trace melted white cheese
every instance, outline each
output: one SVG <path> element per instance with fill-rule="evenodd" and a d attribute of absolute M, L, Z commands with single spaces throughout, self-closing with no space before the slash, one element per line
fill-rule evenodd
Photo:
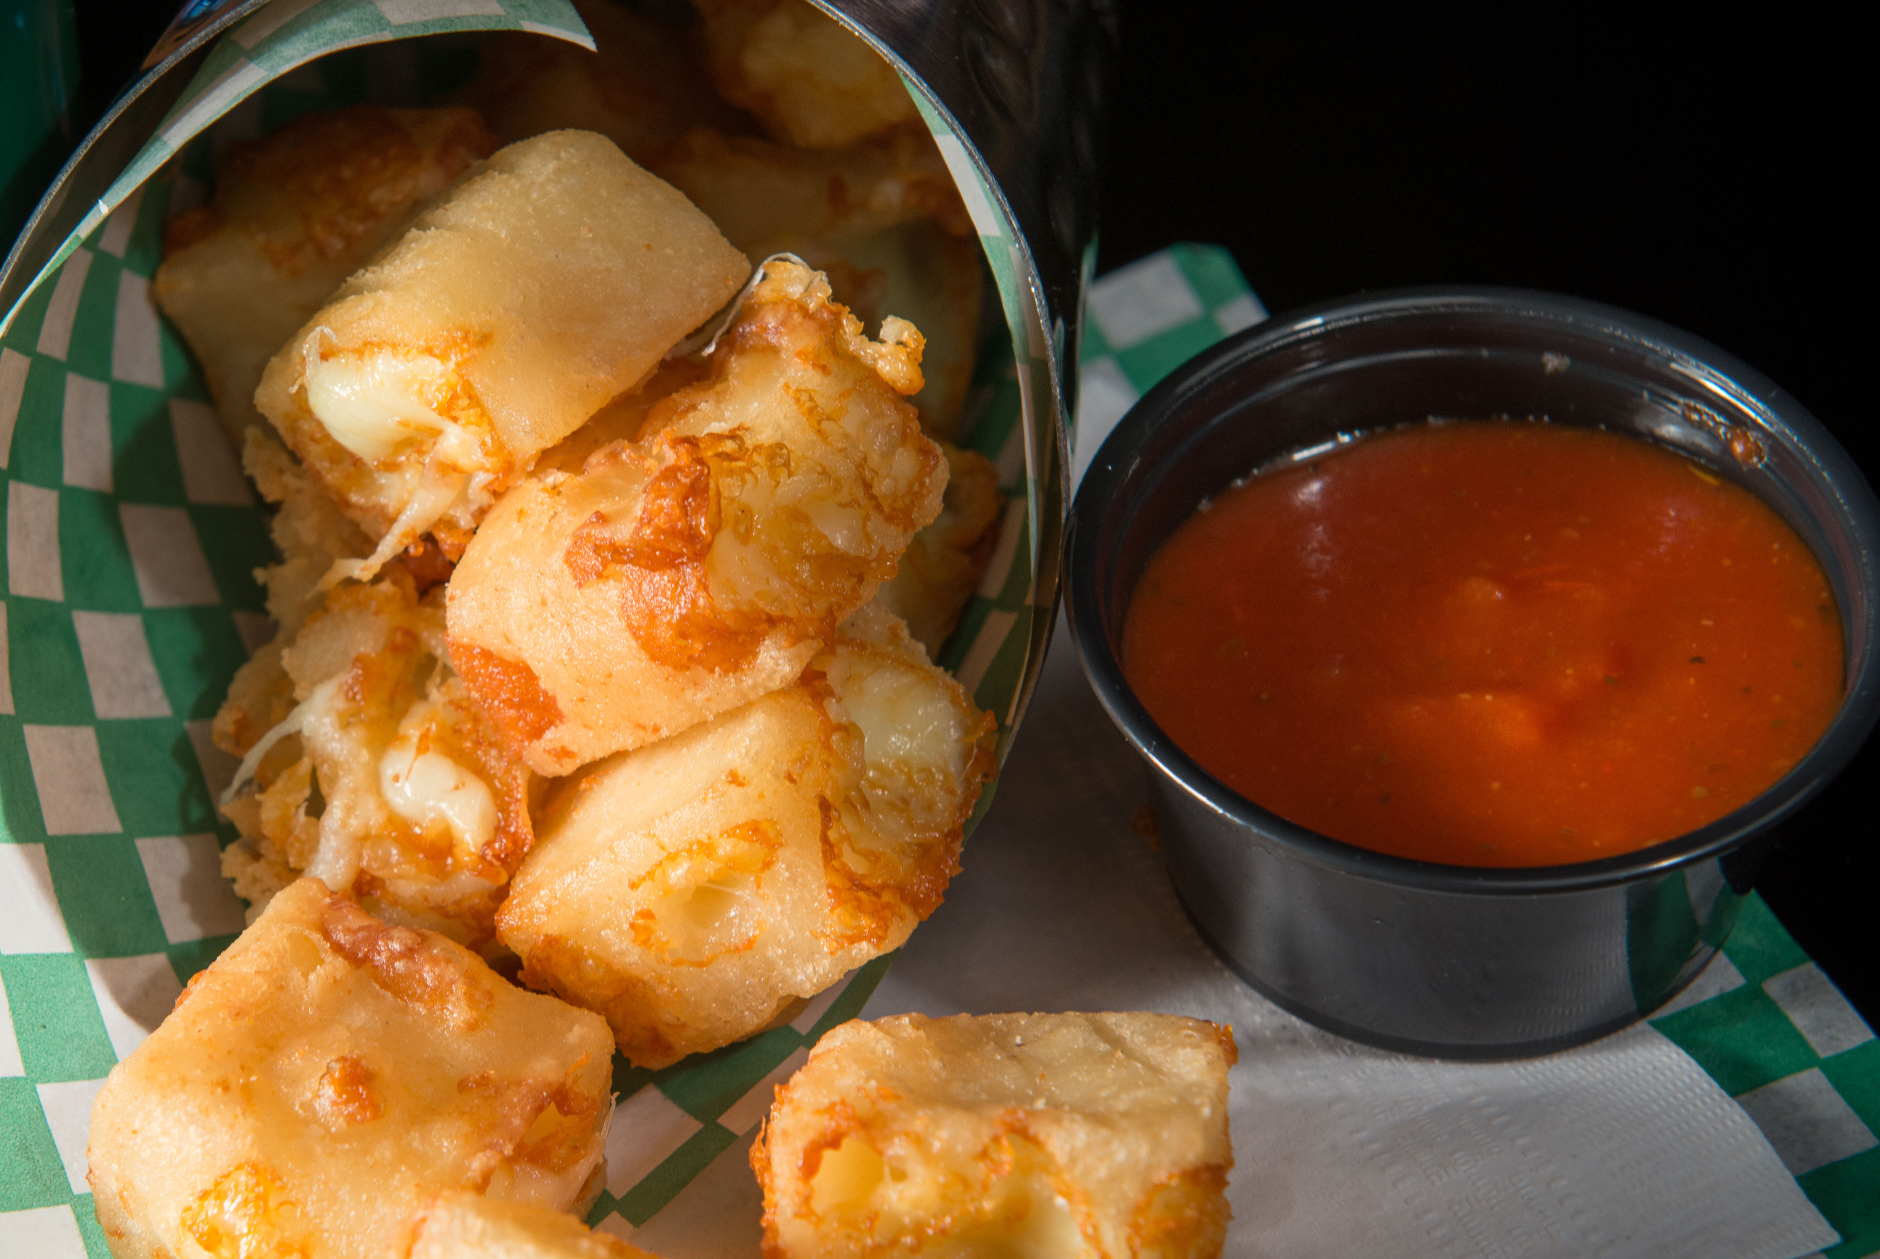
<path fill-rule="evenodd" d="M 272 748 L 288 735 L 300 733 L 306 722 L 329 704 L 343 678 L 337 675 L 316 685 L 309 694 L 289 715 L 263 735 L 248 751 L 218 803 L 225 807 L 245 790 L 253 780 L 261 762 Z"/>
<path fill-rule="evenodd" d="M 383 564 L 419 538 L 456 505 L 464 494 L 488 496 L 487 485 L 494 471 L 476 431 L 435 411 L 449 387 L 452 369 L 445 361 L 426 354 L 401 354 L 387 349 L 321 358 L 320 342 L 332 333 L 321 326 L 310 333 L 303 346 L 308 407 L 337 443 L 363 460 L 378 461 L 394 456 L 401 444 L 416 438 L 432 438 L 416 477 L 396 519 L 367 559 L 337 561 L 322 582 L 323 590 L 342 580 L 370 580 Z"/>
<path fill-rule="evenodd" d="M 457 857 L 465 862 L 474 860 L 495 835 L 499 813 L 491 790 L 480 778 L 435 749 L 419 752 L 416 732 L 405 732 L 389 746 L 380 761 L 380 792 L 390 809 L 408 821 L 423 828 L 440 819 L 450 828 Z"/>
<path fill-rule="evenodd" d="M 802 508 L 812 523 L 839 552 L 851 555 L 861 555 L 866 553 L 872 540 L 869 536 L 868 522 L 863 512 L 853 507 L 824 500 L 805 503 Z"/>
<path fill-rule="evenodd" d="M 321 359 L 319 352 L 320 337 L 332 335 L 324 328 L 316 328 L 308 337 L 303 349 L 306 394 L 309 407 L 336 442 L 364 460 L 379 460 L 391 455 L 400 443 L 425 434 L 442 434 L 459 427 L 431 408 L 445 390 L 451 370 L 447 363 L 431 355 L 404 355 L 385 349 Z"/>
<path fill-rule="evenodd" d="M 442 456 L 447 443 L 441 440 L 422 470 L 417 487 L 371 555 L 363 559 L 341 559 L 335 561 L 319 586 L 323 591 L 341 580 L 370 581 L 383 565 L 418 539 L 452 508 L 474 479 L 470 474 L 449 468 Z M 465 431 L 453 426 L 457 435 Z"/>
<path fill-rule="evenodd" d="M 966 733 L 960 712 L 945 689 L 921 671 L 889 661 L 875 662 L 864 657 L 860 667 L 830 670 L 829 679 L 853 723 L 863 731 L 868 762 L 902 761 L 912 765 L 938 768 L 957 778 L 965 769 Z"/>

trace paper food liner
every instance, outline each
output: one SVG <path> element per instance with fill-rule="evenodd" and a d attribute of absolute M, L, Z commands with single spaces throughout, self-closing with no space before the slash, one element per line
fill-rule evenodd
<path fill-rule="evenodd" d="M 235 765 L 210 742 L 210 722 L 238 665 L 271 634 L 253 570 L 274 560 L 262 510 L 215 418 L 200 372 L 149 296 L 166 219 L 207 196 L 213 149 L 312 110 L 354 103 L 424 104 L 468 68 L 445 41 L 411 41 L 413 36 L 520 28 L 592 46 L 574 10 L 562 0 L 273 0 L 224 32 L 181 97 L 12 311 L 0 339 L 0 463 L 5 490 L 5 604 L 0 607 L 0 1224 L 0 1252 L 106 1256 L 84 1173 L 89 1106 L 107 1073 L 159 1023 L 187 981 L 240 933 L 244 909 L 219 872 L 219 850 L 237 836 L 213 808 Z M 961 443 L 995 460 L 1009 504 L 987 574 L 939 660 L 1000 723 L 1002 762 L 1041 638 L 1033 613 L 1038 555 L 1054 553 L 1060 521 L 1041 518 L 1033 468 L 1057 466 L 1038 446 L 1057 441 L 1042 329 L 1013 226 L 964 147 L 925 100 L 922 109 L 973 215 L 1006 319 L 984 346 Z M 756 1128 L 773 1091 L 823 1031 L 855 1015 L 890 963 L 881 957 L 822 995 L 788 1025 L 655 1073 L 616 1060 L 606 1188 L 589 1219 L 620 1233 L 647 1222 L 704 1168 Z"/>

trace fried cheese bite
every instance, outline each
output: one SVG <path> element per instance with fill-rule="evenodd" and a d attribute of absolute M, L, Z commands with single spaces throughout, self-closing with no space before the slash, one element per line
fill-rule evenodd
<path fill-rule="evenodd" d="M 262 421 L 253 397 L 268 362 L 355 270 L 392 237 L 416 206 L 443 191 L 464 169 L 494 152 L 497 142 L 476 111 L 462 108 L 419 110 L 360 107 L 303 115 L 257 140 L 234 147 L 221 164 L 212 203 L 178 215 L 165 232 L 165 258 L 153 277 L 153 295 L 185 338 L 200 364 L 230 441 L 240 447 L 245 429 Z"/>
<path fill-rule="evenodd" d="M 654 407 L 675 392 L 704 381 L 711 373 L 706 361 L 693 355 L 666 359 L 642 385 L 608 403 L 578 429 L 538 457 L 534 470 L 537 475 L 551 471 L 578 474 L 591 456 L 604 448 L 622 442 L 634 442 L 645 436 Z"/>
<path fill-rule="evenodd" d="M 1024 1255 L 1039 1259 L 1211 1259 L 1221 1253 L 1231 1213 L 1224 1194 L 1232 1158 L 1228 1124 L 1228 1068 L 1237 1060 L 1231 1029 L 1200 1020 L 1145 1013 L 967 1015 L 934 1020 L 915 1014 L 843 1024 L 824 1035 L 796 1075 L 780 1089 L 750 1158 L 765 1195 L 765 1259 L 796 1259 L 904 1255 Z"/>
<path fill-rule="evenodd" d="M 594 53 L 566 41 L 518 32 L 497 33 L 480 45 L 477 74 L 459 95 L 482 112 L 502 143 L 511 143 L 552 130 L 577 129 L 605 134 L 636 162 L 647 166 L 688 129 L 701 125 L 728 130 L 750 129 L 752 122 L 719 98 L 707 76 L 688 51 L 683 30 L 654 21 L 610 0 L 577 0 L 575 6 L 596 45 Z"/>
<path fill-rule="evenodd" d="M 998 538 L 1005 502 L 995 465 L 982 455 L 943 442 L 950 469 L 941 515 L 915 535 L 894 578 L 881 587 L 877 600 L 907 623 L 910 632 L 933 657 L 937 657 L 982 578 Z"/>
<path fill-rule="evenodd" d="M 919 119 L 916 106 L 893 68 L 867 43 L 804 0 L 696 0 L 701 17 L 708 69 L 725 101 L 752 112 L 775 139 L 809 148 L 837 147 Z"/>
<path fill-rule="evenodd" d="M 336 508 L 264 424 L 249 428 L 243 444 L 243 465 L 265 499 L 278 506 L 270 523 L 270 535 L 283 558 L 256 573 L 266 592 L 266 609 L 276 628 L 274 639 L 260 647 L 238 670 L 212 727 L 215 744 L 239 758 L 265 733 L 287 717 L 294 706 L 293 683 L 282 662 L 283 652 L 298 634 L 308 615 L 321 605 L 320 580 L 337 560 L 365 555 L 373 548 L 370 539 Z"/>
<path fill-rule="evenodd" d="M 827 268 L 837 299 L 850 303 L 868 325 L 891 313 L 921 327 L 925 341 L 922 365 L 925 387 L 914 397 L 925 431 L 936 438 L 947 439 L 959 433 L 980 347 L 983 280 L 979 241 L 947 234 L 929 220 L 917 220 L 877 231 L 803 242 L 797 252 L 811 265 Z"/>
<path fill-rule="evenodd" d="M 947 464 L 903 396 L 919 390 L 921 337 L 912 326 L 890 318 L 875 342 L 831 296 L 824 277 L 791 263 L 772 264 L 711 356 L 709 378 L 664 397 L 649 410 L 638 442 L 607 447 L 589 457 L 578 475 L 550 471 L 517 485 L 486 518 L 449 581 L 448 619 L 452 665 L 535 772 L 559 776 L 613 752 L 644 746 L 790 684 L 849 614 L 872 598 L 914 533 L 940 512 Z"/>
<path fill-rule="evenodd" d="M 951 676 L 932 666 L 891 614 L 873 604 L 857 614 L 795 684 L 657 744 L 609 759 L 561 788 L 497 918 L 501 939 L 524 960 L 523 981 L 605 1015 L 621 1049 L 636 1065 L 657 1067 L 756 1033 L 860 964 L 896 947 L 939 903 L 956 866 L 962 830 L 990 770 L 992 718 L 977 711 Z"/>
<path fill-rule="evenodd" d="M 728 240 L 755 261 L 808 240 L 863 234 L 919 220 L 930 220 L 951 236 L 970 236 L 974 228 L 932 137 L 920 130 L 907 129 L 837 149 L 816 151 L 700 128 L 687 133 L 654 165 L 654 172 L 674 186 L 715 222 Z"/>
<path fill-rule="evenodd" d="M 683 196 L 633 163 L 611 141 L 593 133 L 564 130 L 510 145 L 470 171 L 450 192 L 419 215 L 392 246 L 344 284 L 268 363 L 255 402 L 318 482 L 379 544 L 364 562 L 339 566 L 334 575 L 368 579 L 378 566 L 430 531 L 446 555 L 454 559 L 493 500 L 533 459 L 655 368 L 668 349 L 725 303 L 749 275 L 747 262 Z"/>
<path fill-rule="evenodd" d="M 607 1234 L 589 1230 L 572 1214 L 465 1193 L 446 1194 L 425 1207 L 415 1222 L 415 1234 L 409 1253 L 399 1259 L 657 1259 L 649 1252 Z"/>
<path fill-rule="evenodd" d="M 428 927 L 478 950 L 492 943 L 494 909 L 533 838 L 529 809 L 532 776 L 483 717 L 448 664 L 441 587 L 421 598 L 407 568 L 395 562 L 374 583 L 336 586 L 278 657 L 288 693 L 270 698 L 271 725 L 218 718 L 216 733 L 237 732 L 223 747 L 244 759 L 221 807 L 244 837 L 223 853 L 224 872 L 257 908 L 301 873 L 314 875 L 389 920 Z M 247 699 L 241 674 L 223 714 Z"/>
<path fill-rule="evenodd" d="M 813 151 L 702 130 L 691 131 L 654 169 L 685 194 L 755 263 L 777 252 L 793 252 L 828 275 L 834 296 L 871 328 L 888 314 L 907 319 L 923 331 L 923 390 L 913 398 L 931 435 L 950 436 L 957 430 L 979 349 L 983 282 L 980 247 L 956 187 L 929 135 L 914 129 L 837 150 Z"/>
<path fill-rule="evenodd" d="M 199 1255 L 372 1259 L 403 1252 L 416 1210 L 443 1192 L 460 1191 L 565 1211 L 578 1203 L 600 1173 L 610 1103 L 611 1045 L 604 1023 L 594 1015 L 510 986 L 470 952 L 431 932 L 385 925 L 311 878 L 287 887 L 219 959 L 189 982 L 173 1013 L 107 1078 L 92 1111 L 88 1157 L 97 1215 L 117 1259 Z"/>

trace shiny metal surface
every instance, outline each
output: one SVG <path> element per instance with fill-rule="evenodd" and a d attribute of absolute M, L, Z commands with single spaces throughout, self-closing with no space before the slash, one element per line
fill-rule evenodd
<path fill-rule="evenodd" d="M 817 0 L 818 5 L 852 25 L 927 89 L 977 153 L 1007 202 L 1037 273 L 1052 350 L 1059 365 L 1074 364 L 1083 290 L 1094 261 L 1097 168 L 1102 136 L 1102 108 L 1118 40 L 1116 6 L 1106 0 Z"/>
<path fill-rule="evenodd" d="M 1048 398 L 1036 399 L 1026 419 L 1027 470 L 1034 487 L 1035 589 L 1025 676 L 1011 718 L 1015 722 L 1029 702 L 1056 618 L 1063 537 L 1060 525 L 1068 506 L 1067 477 L 1085 291 L 1095 266 L 1098 162 L 1103 140 L 1103 107 L 1117 54 L 1118 20 L 1115 0 L 811 0 L 864 38 L 898 68 L 963 143 L 1007 221 L 1016 281 L 1028 290 L 1026 340 L 1048 363 Z"/>
<path fill-rule="evenodd" d="M 1732 924 L 1778 825 L 1848 762 L 1880 714 L 1880 507 L 1858 469 L 1818 422 L 1770 381 L 1689 334 L 1591 302 L 1510 290 L 1405 293 L 1312 309 L 1248 331 L 1192 360 L 1144 398 L 1104 444 L 1078 492 L 1067 539 L 1069 617 L 1085 667 L 1105 708 L 1148 763 L 1171 877 L 1199 927 L 1243 978 L 1290 1010 L 1354 1038 L 1392 1048 L 1460 1057 L 1512 1057 L 1567 1047 L 1633 1022 L 1674 996 L 1711 958 Z M 1637 853 L 1578 865 L 1524 869 L 1458 868 L 1383 856 L 1314 834 L 1240 797 L 1201 768 L 1161 732 L 1124 683 L 1117 657 L 1126 602 L 1151 552 L 1208 495 L 1275 456 L 1424 417 L 1532 419 L 1626 431 L 1682 451 L 1761 496 L 1812 546 L 1834 584 L 1847 638 L 1847 697 L 1828 732 L 1802 762 L 1756 801 L 1697 831 Z"/>
<path fill-rule="evenodd" d="M 266 4 L 269 0 L 198 0 L 186 6 L 145 62 L 145 73 L 129 86 L 70 155 L 0 264 L 0 318 L 11 311 L 58 249 L 156 129 L 179 98 L 221 34 L 240 19 Z"/>

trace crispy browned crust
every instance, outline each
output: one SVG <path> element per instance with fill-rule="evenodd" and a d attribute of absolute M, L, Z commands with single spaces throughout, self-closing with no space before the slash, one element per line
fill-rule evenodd
<path fill-rule="evenodd" d="M 369 1122 L 382 1114 L 385 1107 L 374 1086 L 375 1072 L 357 1055 L 342 1055 L 329 1061 L 314 1098 L 315 1108 L 321 1119 L 331 1128 L 340 1129 L 353 1124 Z"/>
<path fill-rule="evenodd" d="M 689 53 L 684 31 L 644 17 L 614 0 L 575 0 L 575 6 L 595 43 L 594 53 L 565 41 L 518 32 L 492 34 L 480 47 L 477 75 L 460 93 L 464 100 L 482 110 L 504 144 L 558 128 L 592 130 L 608 136 L 637 162 L 647 166 L 684 130 L 700 124 L 750 130 L 755 124 L 717 96 L 703 69 Z"/>
<path fill-rule="evenodd" d="M 1194 1167 L 1163 1179 L 1137 1206 L 1127 1226 L 1132 1256 L 1136 1259 L 1218 1259 L 1222 1252 L 1232 1213 L 1226 1197 L 1228 1173 L 1234 1163 L 1231 1158 L 1226 1162 Z"/>
<path fill-rule="evenodd" d="M 444 1012 L 458 1032 L 470 1032 L 481 1022 L 494 996 L 466 965 L 467 952 L 436 934 L 381 923 L 344 896 L 333 894 L 322 912 L 321 931 L 330 945 L 353 965 L 368 970 L 380 987 L 401 1000 Z"/>
<path fill-rule="evenodd" d="M 559 776 L 618 750 L 643 746 L 787 684 L 842 623 L 892 575 L 908 536 L 940 511 L 947 456 L 924 435 L 908 396 L 921 388 L 919 331 L 888 320 L 880 340 L 870 340 L 816 272 L 782 263 L 752 293 L 736 324 L 719 340 L 705 377 L 657 399 L 637 424 L 640 437 L 591 450 L 571 472 L 572 449 L 557 456 L 557 467 L 521 482 L 494 508 L 450 580 L 449 623 L 453 644 L 472 644 L 529 668 L 513 677 L 464 654 L 459 670 L 536 772 Z M 560 720 L 535 696 L 538 688 L 555 702 Z"/>
<path fill-rule="evenodd" d="M 576 942 L 549 934 L 539 938 L 527 954 L 519 978 L 529 988 L 548 993 L 604 1016 L 613 1030 L 620 1052 L 637 1066 L 667 1066 L 685 1055 L 661 1026 L 656 996 L 648 983 L 607 963 Z M 576 993 L 574 984 L 564 981 L 563 976 L 576 977 L 581 991 Z"/>
<path fill-rule="evenodd" d="M 287 886 L 236 943 L 190 983 L 186 1002 L 112 1072 L 94 1109 L 86 1154 L 101 1221 L 119 1254 L 244 1256 L 403 1255 L 411 1216 L 439 1192 L 504 1192 L 512 1174 L 547 1207 L 572 1208 L 601 1160 L 609 1093 L 609 1040 L 602 1020 L 509 987 L 471 952 L 437 934 L 379 924 L 352 902 L 309 877 Z"/>
<path fill-rule="evenodd" d="M 180 1225 L 193 1241 L 211 1256 L 239 1256 L 250 1249 L 250 1238 L 265 1238 L 273 1255 L 283 1259 L 311 1259 L 315 1240 L 296 1203 L 270 1168 L 254 1160 L 245 1160 L 233 1166 L 181 1214 Z"/>
<path fill-rule="evenodd" d="M 1054 1222 L 1075 1227 L 1087 1251 L 1111 1259 L 1219 1259 L 1231 1214 L 1224 1192 L 1233 1160 L 1225 1106 L 1232 1031 L 1217 1024 L 1150 1014 L 1003 1015 L 930 1020 L 917 1015 L 846 1024 L 827 1035 L 792 1079 L 780 1086 L 750 1158 L 763 1195 L 766 1259 L 922 1253 L 929 1245 L 984 1247 L 1029 1229 L 1042 1195 Z M 874 1159 L 875 1175 L 819 1201 L 829 1157 L 851 1153 Z"/>
<path fill-rule="evenodd" d="M 620 443 L 632 443 L 648 435 L 647 426 L 653 407 L 677 391 L 700 382 L 709 375 L 709 366 L 694 356 L 663 361 L 645 381 L 604 406 L 560 443 L 539 455 L 531 471 L 538 476 L 551 471 L 579 473 L 591 456 Z"/>
<path fill-rule="evenodd" d="M 410 457 L 403 450 L 378 460 L 364 460 L 342 445 L 313 413 L 303 388 L 292 391 L 285 414 L 271 417 L 279 434 L 330 499 L 376 540 L 392 527 L 403 504 L 386 501 L 371 474 L 391 472 Z M 524 470 L 499 437 L 479 395 L 463 374 L 463 367 L 489 346 L 490 336 L 457 331 L 425 340 L 398 343 L 364 342 L 348 349 L 357 356 L 383 352 L 428 356 L 450 366 L 449 387 L 435 402 L 434 410 L 474 435 L 481 463 L 490 475 L 489 492 L 496 495 Z M 429 532 L 440 553 L 454 565 L 474 532 L 440 519 Z"/>
<path fill-rule="evenodd" d="M 881 588 L 880 600 L 908 623 L 910 632 L 934 656 L 938 656 L 983 577 L 998 540 L 1005 502 L 995 466 L 981 454 L 942 442 L 950 466 L 941 516 L 917 533 L 902 557 L 895 577 Z"/>
<path fill-rule="evenodd" d="M 874 230 L 925 216 L 951 236 L 969 236 L 975 230 L 955 184 L 931 138 L 919 129 L 904 129 L 837 150 L 808 150 L 702 127 L 686 133 L 665 152 L 654 169 L 712 216 L 735 246 L 755 256 L 807 241 Z M 768 204 L 748 204 L 746 197 L 767 198 Z"/>
<path fill-rule="evenodd" d="M 452 547 L 447 547 L 434 536 L 427 535 L 406 549 L 397 561 L 412 578 L 417 592 L 421 596 L 433 588 L 445 584 L 454 568 L 455 560 L 461 556 L 462 548 L 467 542 L 467 536 Z"/>
<path fill-rule="evenodd" d="M 528 664 L 511 660 L 485 648 L 458 640 L 448 641 L 452 665 L 465 682 L 486 715 L 512 743 L 521 746 L 540 738 L 562 720 L 562 713 L 553 696 L 548 693 Z"/>
<path fill-rule="evenodd" d="M 420 601 L 405 564 L 394 561 L 376 583 L 339 585 L 308 617 L 286 651 L 270 646 L 278 685 L 268 696 L 277 711 L 301 699 L 314 708 L 273 714 L 276 722 L 292 717 L 299 724 L 277 741 L 222 810 L 244 837 L 224 853 L 223 870 L 257 909 L 299 872 L 314 870 L 338 879 L 374 913 L 442 930 L 474 948 L 491 942 L 494 910 L 511 875 L 535 841 L 530 805 L 536 779 L 445 658 L 441 589 Z M 383 784 L 384 758 L 405 739 L 413 760 L 436 752 L 482 783 L 494 808 L 490 829 L 468 842 L 439 817 L 400 813 Z M 262 733 L 230 703 L 217 718 L 217 737 L 242 734 L 246 741 L 229 749 L 245 755 Z"/>
<path fill-rule="evenodd" d="M 872 863 L 858 855 L 867 850 L 845 842 L 846 827 L 838 810 L 825 798 L 820 802 L 822 822 L 820 838 L 831 919 L 820 935 L 830 952 L 854 945 L 883 946 L 910 910 L 922 922 L 939 907 L 952 878 L 959 874 L 965 823 L 996 766 L 992 747 L 996 738 L 996 721 L 990 714 L 980 713 L 980 731 L 964 774 L 955 825 L 924 837 L 909 861 L 877 853 Z"/>
<path fill-rule="evenodd" d="M 417 114 L 362 105 L 330 112 L 302 115 L 260 138 L 234 147 L 226 159 L 219 177 L 232 183 L 264 186 L 294 211 L 290 217 L 257 221 L 226 205 L 222 199 L 179 216 L 165 231 L 165 255 L 177 253 L 231 221 L 249 234 L 276 269 L 288 277 L 344 255 L 392 215 L 403 210 L 434 185 L 494 152 L 498 142 L 476 110 L 465 108 L 431 111 L 423 126 L 437 138 L 423 145 L 406 123 Z"/>
<path fill-rule="evenodd" d="M 719 526 L 712 462 L 704 452 L 737 454 L 743 444 L 734 437 L 676 437 L 668 432 L 660 442 L 669 462 L 653 471 L 645 489 L 641 508 L 624 540 L 599 512 L 575 531 L 562 557 L 579 588 L 609 577 L 616 582 L 623 623 L 651 660 L 672 669 L 704 668 L 719 672 L 743 668 L 755 655 L 769 632 L 784 619 L 753 610 L 721 609 L 713 599 L 705 563 Z"/>

